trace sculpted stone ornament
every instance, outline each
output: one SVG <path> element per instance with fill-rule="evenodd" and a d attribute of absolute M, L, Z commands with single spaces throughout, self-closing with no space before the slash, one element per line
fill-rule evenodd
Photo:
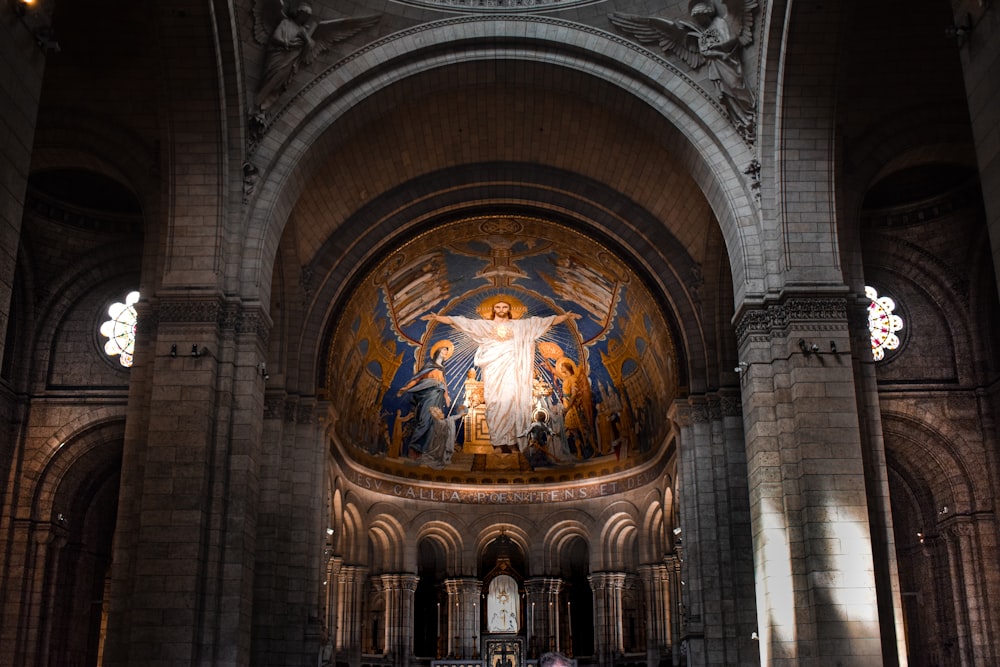
<path fill-rule="evenodd" d="M 680 18 L 673 19 L 655 16 L 641 16 L 617 12 L 609 16 L 610 21 L 623 32 L 630 35 L 643 44 L 656 43 L 664 53 L 673 53 L 695 70 L 707 64 L 709 77 L 715 84 L 718 96 L 740 134 L 746 140 L 752 142 L 755 134 L 756 100 L 743 75 L 741 59 L 743 48 L 753 42 L 753 21 L 752 12 L 758 5 L 757 0 L 691 0 L 689 7 L 690 19 Z"/>
<path fill-rule="evenodd" d="M 313 17 L 312 6 L 303 2 L 293 8 L 282 0 L 276 1 L 282 17 L 270 34 L 265 26 L 268 22 L 255 4 L 253 10 L 254 37 L 257 42 L 266 45 L 263 72 L 255 98 L 253 113 L 255 122 L 263 127 L 267 112 L 285 91 L 300 66 L 311 64 L 319 54 L 326 52 L 334 43 L 346 40 L 363 30 L 375 25 L 380 19 L 379 15 L 319 20 Z M 320 27 L 323 40 L 316 37 L 317 31 Z"/>

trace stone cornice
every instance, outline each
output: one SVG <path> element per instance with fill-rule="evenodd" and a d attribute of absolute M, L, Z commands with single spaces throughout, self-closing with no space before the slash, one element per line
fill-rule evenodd
<path fill-rule="evenodd" d="M 162 298 L 142 309 L 137 325 L 144 333 L 155 332 L 161 324 L 175 324 L 210 325 L 218 327 L 221 331 L 232 332 L 238 335 L 250 334 L 259 338 L 265 348 L 272 324 L 270 317 L 258 304 L 246 305 L 217 298 L 192 298 L 184 299 Z"/>
<path fill-rule="evenodd" d="M 328 448 L 345 478 L 360 491 L 398 498 L 436 503 L 475 505 L 521 505 L 596 500 L 634 491 L 658 482 L 662 477 L 669 458 L 662 456 L 647 464 L 623 472 L 574 481 L 518 484 L 465 484 L 408 479 L 382 473 L 363 467 L 346 456 L 335 445 Z"/>
<path fill-rule="evenodd" d="M 761 337 L 769 339 L 777 335 L 785 335 L 792 326 L 805 324 L 818 325 L 825 327 L 831 325 L 846 326 L 848 307 L 848 300 L 846 296 L 819 295 L 810 297 L 801 296 L 791 297 L 779 303 L 744 307 L 735 327 L 738 343 L 742 345 L 749 337 Z"/>

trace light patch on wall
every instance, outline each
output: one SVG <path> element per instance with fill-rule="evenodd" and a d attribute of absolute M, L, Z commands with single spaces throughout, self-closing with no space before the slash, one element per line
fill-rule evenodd
<path fill-rule="evenodd" d="M 126 297 L 124 302 L 115 302 L 108 309 L 109 320 L 105 321 L 100 328 L 100 334 L 108 339 L 104 347 L 105 352 L 110 356 L 118 356 L 119 362 L 123 367 L 130 368 L 133 363 L 133 359 L 137 319 L 137 315 L 134 305 L 139 299 L 140 295 L 138 291 L 132 291 Z"/>
<path fill-rule="evenodd" d="M 894 350 L 898 348 L 900 340 L 896 333 L 903 328 L 903 319 L 894 313 L 896 306 L 895 301 L 887 296 L 879 296 L 878 291 L 870 286 L 865 286 L 865 293 L 870 302 L 868 310 L 868 324 L 871 337 L 872 352 L 874 360 L 878 361 L 883 359 L 887 350 Z"/>

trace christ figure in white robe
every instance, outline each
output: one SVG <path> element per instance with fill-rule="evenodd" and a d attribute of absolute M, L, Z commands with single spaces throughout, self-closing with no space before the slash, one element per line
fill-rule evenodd
<path fill-rule="evenodd" d="M 516 446 L 524 453 L 528 442 L 524 436 L 532 420 L 533 407 L 532 384 L 534 377 L 535 342 L 553 326 L 569 319 L 578 319 L 580 315 L 570 312 L 559 315 L 518 319 L 512 317 L 510 303 L 501 300 L 493 303 L 490 319 L 474 319 L 460 316 L 426 315 L 422 318 L 450 325 L 469 336 L 478 346 L 473 362 L 480 369 L 486 410 L 486 420 L 492 446 L 496 448 L 508 448 Z"/>

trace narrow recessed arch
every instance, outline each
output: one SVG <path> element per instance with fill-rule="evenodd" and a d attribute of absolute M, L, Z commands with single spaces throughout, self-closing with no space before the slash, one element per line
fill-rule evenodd
<path fill-rule="evenodd" d="M 378 514 L 369 521 L 368 536 L 372 543 L 377 546 L 373 553 L 376 558 L 370 565 L 373 572 L 390 573 L 403 572 L 405 567 L 404 558 L 406 539 L 405 530 L 398 518 L 389 514 Z"/>
<path fill-rule="evenodd" d="M 464 573 L 464 552 L 465 546 L 463 536 L 456 526 L 460 524 L 458 516 L 448 515 L 437 518 L 428 518 L 420 527 L 415 536 L 415 541 L 419 542 L 426 539 L 432 540 L 439 545 L 447 566 L 447 571 L 451 574 L 456 575 Z"/>

